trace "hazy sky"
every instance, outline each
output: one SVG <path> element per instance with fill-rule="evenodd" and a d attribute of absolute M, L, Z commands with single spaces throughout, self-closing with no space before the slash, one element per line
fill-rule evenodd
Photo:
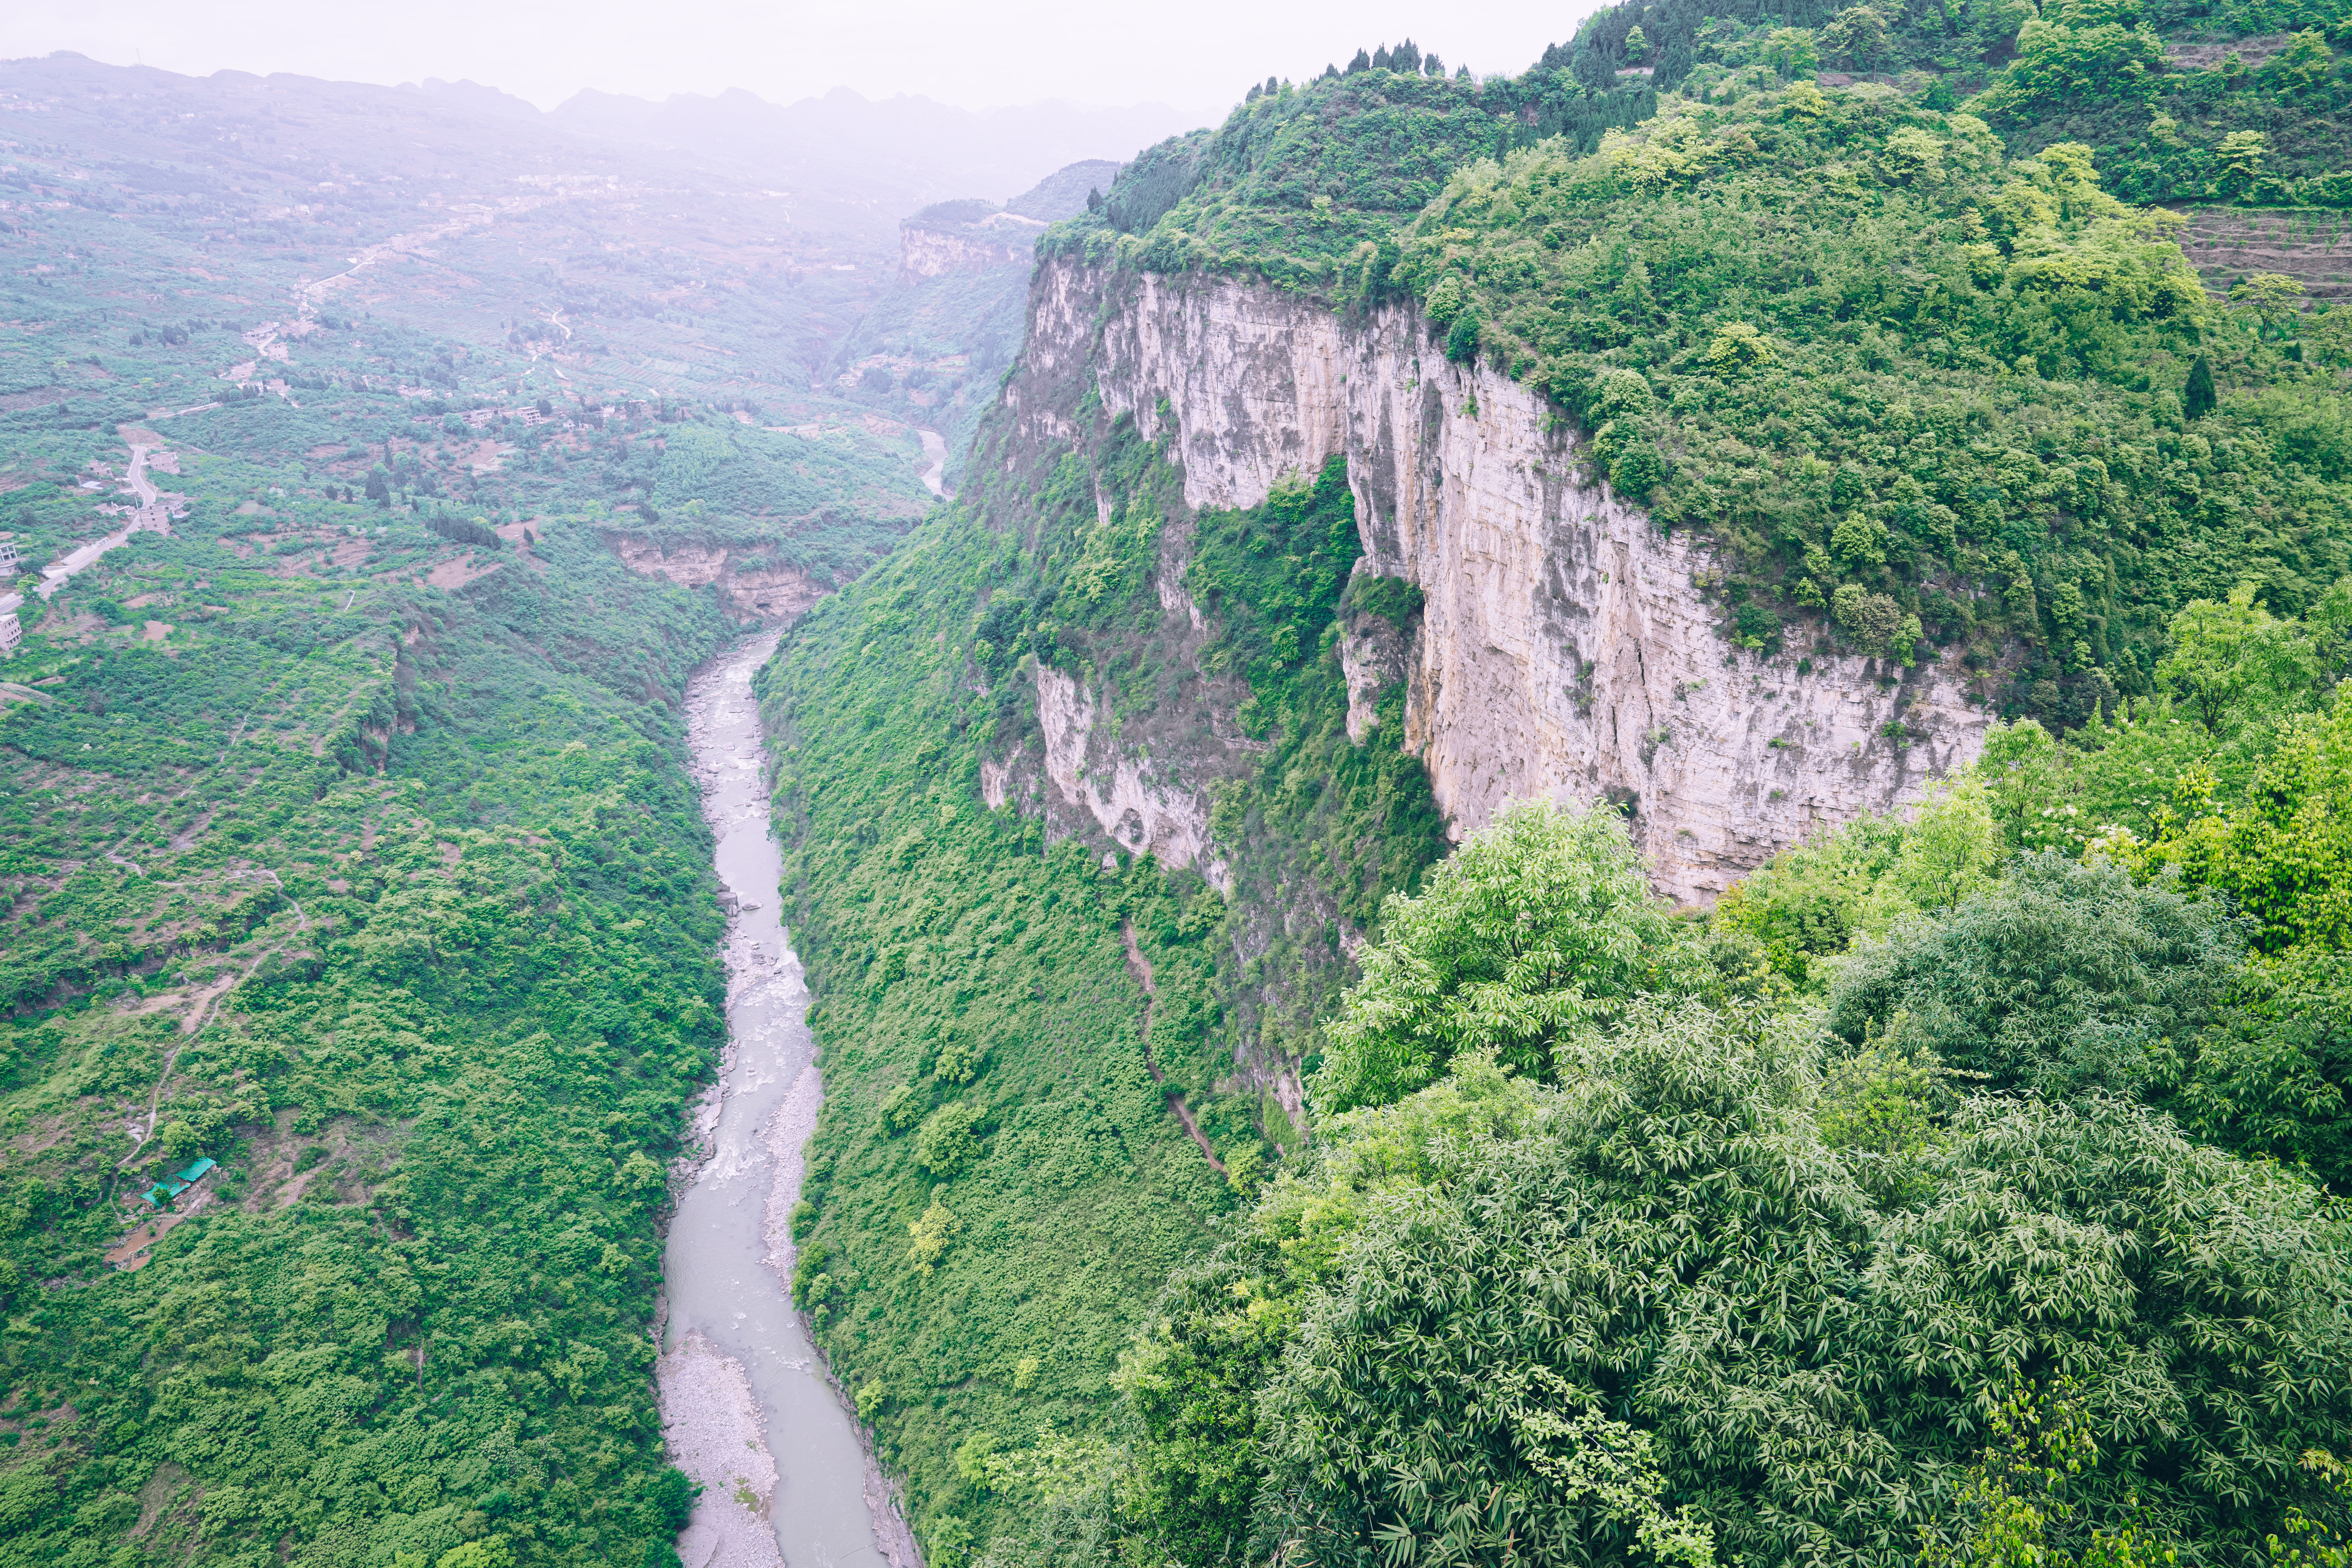
<path fill-rule="evenodd" d="M 1411 31 L 1420 46 L 1482 73 L 1521 70 L 1600 1 L 1572 0 L 1565 6 L 1509 3 L 1462 12 L 1420 0 L 1198 0 L 1187 5 L 1137 5 L 1134 0 L 895 0 L 891 3 L 751 3 L 747 0 L 405 0 L 398 5 L 292 0 L 10 0 L 0 7 L 0 58 L 70 49 L 110 64 L 143 63 L 196 76 L 226 68 L 386 83 L 432 77 L 477 79 L 551 108 L 583 87 L 652 98 L 740 87 L 782 102 L 845 85 L 874 98 L 907 91 L 971 108 L 1063 98 L 1103 105 L 1161 100 L 1191 110 L 1220 111 L 1268 73 L 1297 79 Z"/>

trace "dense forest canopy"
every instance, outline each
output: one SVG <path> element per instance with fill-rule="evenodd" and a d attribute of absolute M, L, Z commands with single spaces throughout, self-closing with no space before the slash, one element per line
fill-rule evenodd
<path fill-rule="evenodd" d="M 1287 1551 L 1339 1562 L 2256 1562 L 2343 1551 L 2352 1499 L 2333 1459 L 2352 1437 L 2352 1239 L 2336 1190 L 2351 1176 L 2342 915 L 2352 884 L 2351 795 L 2336 765 L 2343 657 L 2296 660 L 2328 627 L 2270 623 L 2219 654 L 2237 693 L 2200 720 L 2199 678 L 2184 659 L 2125 721 L 2056 742 L 2030 719 L 2000 733 L 1985 762 L 1905 816 L 1864 821 L 1777 858 L 1703 920 L 1675 920 L 1649 896 L 1621 820 L 1604 809 L 1516 806 L 1390 905 L 1312 1085 L 1319 1129 L 1208 1257 L 1178 1271 L 1114 1379 L 1125 1400 L 1082 1475 L 983 1474 L 978 1489 L 1025 1495 L 1045 1511 L 992 1549 L 992 1563 L 1276 1560 Z M 2187 644 L 2220 607 L 2200 602 L 2175 630 Z M 2103 816 L 2125 777 L 2143 809 Z"/>
<path fill-rule="evenodd" d="M 2175 612 L 2252 579 L 2280 609 L 2300 611 L 2352 563 L 2352 461 L 2338 372 L 2352 365 L 2352 313 L 2278 274 L 2253 273 L 2213 299 L 2181 258 L 2176 216 L 2134 203 L 2169 198 L 2335 203 L 2352 66 L 2335 20 L 2300 13 L 2261 22 L 2300 27 L 2251 69 L 2234 54 L 2168 65 L 2158 34 L 2232 25 L 2134 10 L 1915 14 L 1889 27 L 1864 79 L 1822 89 L 1816 68 L 1853 54 L 1868 7 L 1817 17 L 1660 15 L 1617 7 L 1523 76 L 1475 82 L 1369 69 L 1259 95 L 1218 128 L 1146 153 L 1093 214 L 1048 238 L 1057 253 L 1148 270 L 1255 277 L 1355 310 L 1408 298 L 1444 333 L 1447 353 L 1533 384 L 1588 433 L 1591 468 L 1669 526 L 1700 529 L 1727 559 L 1722 615 L 1748 647 L 1808 652 L 1816 638 L 1901 661 L 1953 657 L 1999 680 L 2002 712 L 2072 726 L 2116 696 L 2147 693 Z M 2073 30 L 2120 29 L 2155 51 L 2136 73 L 2113 61 L 2056 61 Z M 1654 65 L 1648 78 L 1594 74 L 1637 26 Z M 2051 133 L 2088 91 L 2125 94 L 2100 122 Z M 2161 180 L 2143 166 L 2151 147 L 2173 162 Z"/>
<path fill-rule="evenodd" d="M 1998 715 L 1982 761 L 1895 816 L 1865 818 L 1779 854 L 1703 914 L 1661 905 L 1622 820 L 1605 807 L 1522 806 L 1456 847 L 1420 837 L 1427 784 L 1390 723 L 1338 738 L 1339 651 L 1413 632 L 1418 599 L 1326 575 L 1357 547 L 1309 523 L 1329 471 L 1239 515 L 1184 507 L 1166 446 L 1042 375 L 1014 389 L 1049 440 L 984 429 L 965 494 L 787 647 L 765 689 L 800 758 L 782 796 L 805 826 L 798 887 L 827 1038 L 856 1042 L 817 1149 L 898 1184 L 887 1216 L 835 1187 L 802 1215 L 839 1366 L 862 1382 L 935 1563 L 2325 1563 L 2346 1551 L 2352 1415 L 2345 972 L 2352 857 L 2339 680 L 2352 665 L 2352 450 L 2342 444 L 2352 321 L 2314 273 L 2200 273 L 2165 201 L 2332 223 L 2348 40 L 2320 9 L 1954 5 L 1613 7 L 1518 76 L 1473 78 L 1412 43 L 1357 51 L 1313 79 L 1256 84 L 1223 124 L 1152 148 L 1040 247 L 1051 263 L 1286 290 L 1340 313 L 1406 312 L 1459 363 L 1525 384 L 1577 433 L 1590 475 L 1715 549 L 1721 629 L 1766 659 L 1836 652 L 1961 665 Z M 944 1022 L 887 1026 L 918 959 L 971 1010 L 1056 993 L 1037 937 L 980 934 L 1038 808 L 964 814 L 1034 734 L 1045 680 L 1088 693 L 1145 756 L 1186 755 L 1158 714 L 1222 702 L 1268 756 L 1207 783 L 1223 885 L 1125 858 L 1060 860 L 1108 969 L 1129 949 L 1123 1058 L 1152 1071 L 1173 994 L 1189 1048 L 1154 1086 L 1188 1105 L 1227 1180 L 1191 1198 L 1201 1236 L 1115 1359 L 1045 1393 L 987 1243 L 943 1279 L 971 1236 L 1017 1234 L 1017 1188 L 926 1160 L 921 1139 L 979 1056 Z M 1296 1112 L 1234 1068 L 1271 1044 L 1306 1069 Z M 1154 568 L 1202 613 L 1198 649 L 1164 627 Z M 1005 1080 L 971 1126 L 1016 1125 L 1045 1091 Z M 1106 1227 L 1151 1199 L 1096 1166 Z M 1039 1048 L 1017 1028 L 991 1033 L 991 1060 Z"/>

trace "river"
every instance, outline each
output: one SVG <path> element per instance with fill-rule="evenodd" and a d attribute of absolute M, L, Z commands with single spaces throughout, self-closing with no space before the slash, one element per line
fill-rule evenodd
<path fill-rule="evenodd" d="M 694 770 L 716 843 L 716 869 L 731 910 L 725 950 L 730 1045 L 719 1083 L 701 1104 L 695 1130 L 701 1162 L 667 1231 L 663 1347 L 656 1372 L 670 1459 L 704 1489 L 677 1547 L 686 1568 L 921 1568 L 908 1529 L 788 1298 L 792 1258 L 787 1222 L 802 1181 L 802 1152 L 821 1098 L 803 975 L 780 919 L 780 849 L 771 831 L 763 742 L 751 682 L 782 635 L 772 630 L 738 642 L 697 673 L 688 695 Z"/>

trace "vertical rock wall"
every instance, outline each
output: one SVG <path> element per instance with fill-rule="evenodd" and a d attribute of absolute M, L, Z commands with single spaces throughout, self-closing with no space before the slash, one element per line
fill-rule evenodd
<path fill-rule="evenodd" d="M 1709 900 L 1746 870 L 1821 825 L 1901 804 L 1929 779 L 1972 759 L 1987 720 L 1937 667 L 1822 656 L 1801 675 L 1794 650 L 1769 662 L 1730 642 L 1702 584 L 1719 570 L 1702 543 L 1662 534 L 1642 511 L 1579 477 L 1578 437 L 1531 391 L 1491 369 L 1449 363 L 1416 311 L 1394 307 L 1353 319 L 1258 285 L 1105 272 L 1054 259 L 1035 278 L 1024 359 L 1005 394 L 1017 441 L 1052 446 L 1078 438 L 1071 389 L 1086 385 L 1151 437 L 1169 437 L 1192 508 L 1255 507 L 1284 476 L 1314 473 L 1333 453 L 1346 456 L 1370 572 L 1409 579 L 1426 595 L 1418 637 L 1402 652 L 1346 645 L 1355 731 L 1385 673 L 1402 668 L 1408 744 L 1423 757 L 1456 835 L 1480 827 L 1514 797 L 1607 797 L 1629 807 L 1661 890 L 1684 900 Z M 1090 750 L 1083 693 L 1040 693 L 1055 784 L 1066 795 Z M 1150 846 L 1180 864 L 1207 853 L 1202 807 L 1165 799 Z M 1118 815 L 1154 816 L 1132 780 L 1119 779 Z"/>

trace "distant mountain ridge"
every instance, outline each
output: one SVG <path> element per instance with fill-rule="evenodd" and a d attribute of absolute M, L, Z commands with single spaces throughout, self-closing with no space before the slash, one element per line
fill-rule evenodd
<path fill-rule="evenodd" d="M 445 177 L 444 170 L 492 158 L 544 160 L 584 154 L 595 164 L 618 150 L 643 151 L 810 198 L 833 220 L 890 244 L 896 220 L 938 201 L 980 195 L 998 203 L 1079 162 L 1120 160 L 1196 122 L 1197 117 L 1160 104 L 1100 109 L 1058 102 L 972 111 L 908 96 L 872 101 L 847 89 L 780 106 L 740 88 L 714 96 L 678 95 L 659 102 L 587 89 L 550 112 L 490 85 L 431 78 L 394 86 L 225 69 L 201 78 L 146 67 L 120 68 L 62 50 L 46 57 L 0 60 L 0 85 L 34 101 L 54 99 L 79 110 L 91 99 L 173 100 L 179 110 L 294 115 L 311 148 L 372 166 L 404 142 L 429 155 L 397 159 L 410 177 Z M 94 122 L 77 137 L 84 146 L 142 161 L 172 157 L 183 138 L 170 120 L 132 113 L 111 126 Z M 530 139 L 524 143 L 468 144 L 462 139 L 474 125 Z M 210 162 L 224 150 L 208 132 L 193 162 Z"/>
<path fill-rule="evenodd" d="M 781 180 L 820 183 L 825 190 L 850 180 L 908 192 L 912 206 L 979 194 L 999 202 L 1029 188 L 1049 173 L 1080 162 L 1129 158 L 1139 148 L 1192 127 L 1198 117 L 1160 103 L 1101 110 L 1060 102 L 971 111 L 907 95 L 874 101 L 845 88 L 782 106 L 739 88 L 713 96 L 676 95 L 659 103 L 589 89 L 551 110 L 549 121 L 573 133 L 688 152 L 703 158 L 772 172 Z"/>

